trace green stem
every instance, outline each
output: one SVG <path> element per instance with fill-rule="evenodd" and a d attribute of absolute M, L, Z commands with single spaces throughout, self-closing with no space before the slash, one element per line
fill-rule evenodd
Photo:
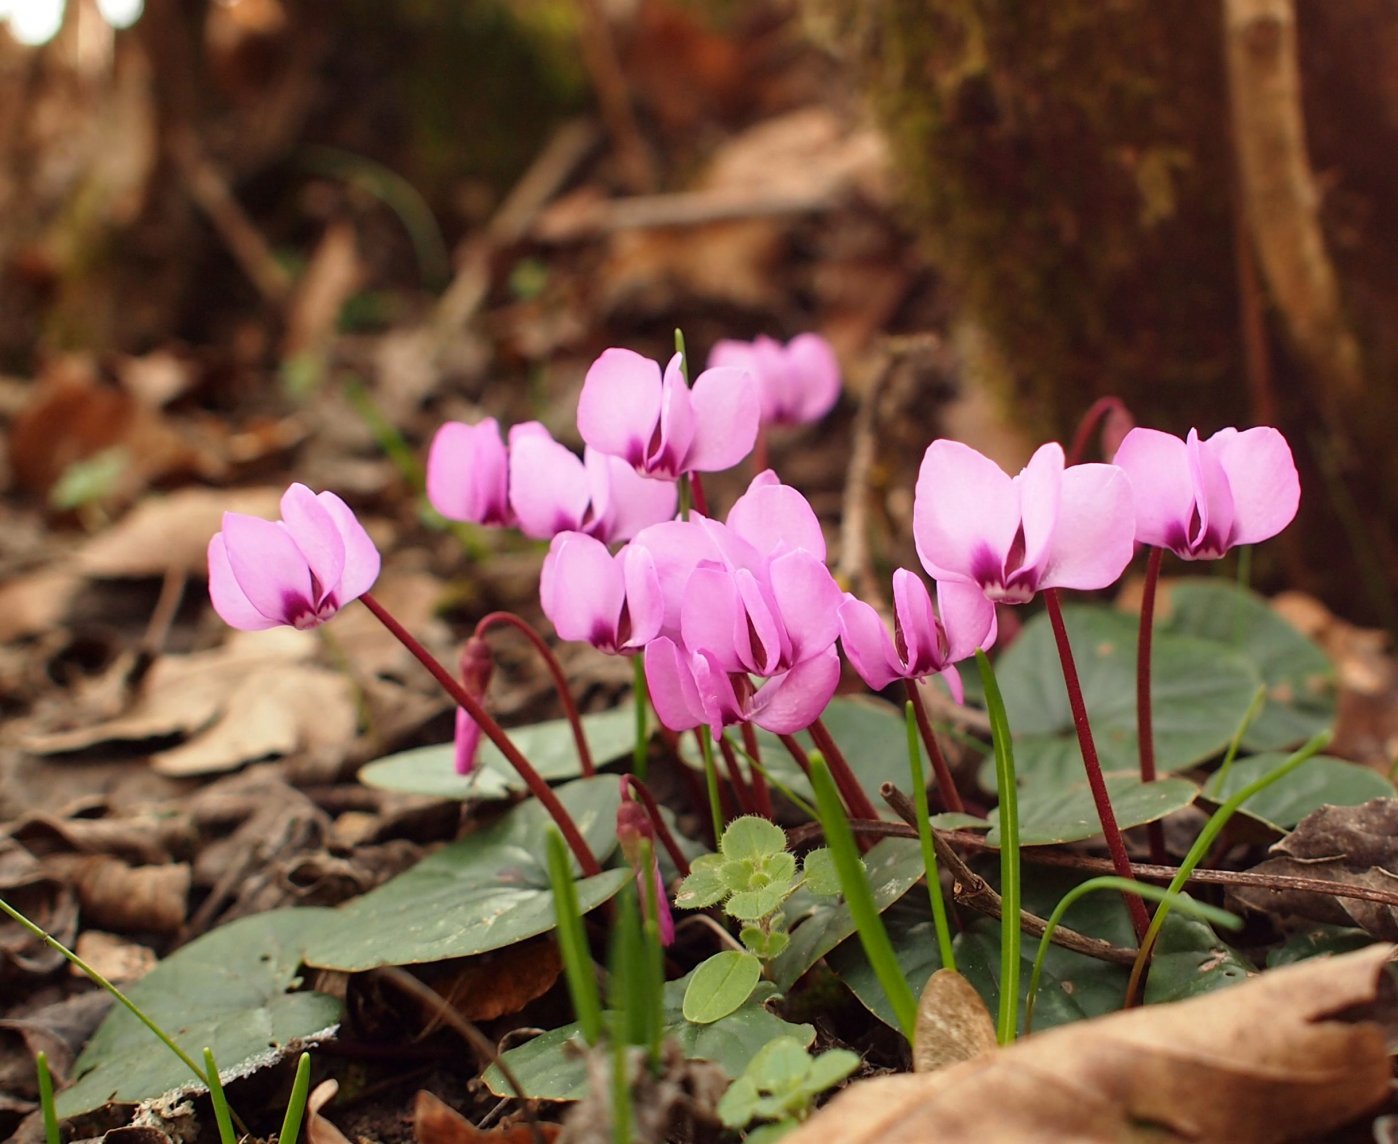
<path fill-rule="evenodd" d="M 1210 780 L 1209 786 L 1218 791 L 1223 790 L 1225 780 L 1240 750 L 1242 738 L 1260 713 L 1266 698 L 1266 686 L 1259 685 L 1242 720 L 1232 736 L 1221 764 Z"/>
<path fill-rule="evenodd" d="M 204 1064 L 209 1083 L 209 1091 L 217 1128 L 222 1144 L 236 1144 L 237 1139 L 231 1120 L 230 1111 L 212 1051 L 207 1045 L 203 1051 Z"/>
<path fill-rule="evenodd" d="M 909 699 L 905 705 L 905 720 L 909 763 L 919 839 L 925 867 L 929 896 L 940 953 L 942 967 L 955 971 L 956 965 L 951 933 L 940 878 L 932 832 L 926 786 L 919 748 L 919 738 L 914 699 Z"/>
<path fill-rule="evenodd" d="M 719 844 L 723 831 L 723 818 L 719 792 L 717 770 L 714 762 L 712 740 L 707 727 L 699 727 L 696 732 L 700 745 L 706 784 L 707 797 L 710 805 L 711 821 L 715 848 Z"/>
<path fill-rule="evenodd" d="M 576 889 L 562 837 L 556 830 L 550 829 L 547 835 L 547 863 L 555 909 L 557 937 L 567 985 L 577 1019 L 585 1041 L 590 1045 L 596 1045 L 601 1038 L 603 1025 L 601 1004 L 576 893 Z"/>
<path fill-rule="evenodd" d="M 900 1027 L 910 1044 L 913 1040 L 917 1018 L 917 1002 L 897 960 L 876 904 L 838 793 L 825 759 L 818 754 L 810 760 L 810 775 L 820 813 L 820 819 L 848 907 L 867 958 L 889 1001 Z"/>
<path fill-rule="evenodd" d="M 1109 890 L 1138 894 L 1154 902 L 1177 907 L 1191 916 L 1230 929 L 1241 929 L 1242 921 L 1234 915 L 1216 907 L 1195 900 L 1187 894 L 1132 880 L 1125 880 L 1111 874 L 1090 879 L 1070 889 L 1060 900 L 1048 919 L 1032 966 L 1027 993 L 1024 1021 L 1024 1034 L 1030 1034 L 1043 965 L 1055 930 L 1062 921 L 1069 908 L 1088 893 L 1099 890 Z"/>
<path fill-rule="evenodd" d="M 1001 967 L 996 1041 L 1003 1046 L 1011 1043 L 1016 1035 L 1021 936 L 1020 927 L 1021 897 L 1017 787 L 1010 729 L 1004 701 L 990 661 L 982 650 L 976 650 L 976 662 L 981 675 L 991 729 L 997 782 L 1001 867 Z"/>
<path fill-rule="evenodd" d="M 38 1051 L 35 1060 L 40 1103 L 45 1134 L 46 1144 L 63 1144 L 57 1116 L 52 1077 L 48 1064 L 47 1055 L 44 1051 Z"/>
<path fill-rule="evenodd" d="M 290 1097 L 281 1128 L 277 1138 L 279 1144 L 296 1144 L 304 1116 L 309 1092 L 311 1059 L 308 1051 L 300 1054 Z"/>
<path fill-rule="evenodd" d="M 1173 893 L 1181 890 L 1233 815 L 1247 800 L 1296 769 L 1329 744 L 1334 733 L 1327 728 L 1315 736 L 1289 757 L 1275 770 L 1247 785 L 1222 804 L 1209 819 L 1177 871 L 1168 888 Z M 1169 908 L 1166 903 L 1157 910 L 1138 951 L 1128 985 L 1126 1005 L 1134 1004 L 1139 994 L 1150 955 Z"/>

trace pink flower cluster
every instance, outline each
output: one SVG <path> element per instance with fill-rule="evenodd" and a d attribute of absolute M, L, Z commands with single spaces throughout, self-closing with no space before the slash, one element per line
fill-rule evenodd
<path fill-rule="evenodd" d="M 798 338 L 785 348 L 769 340 L 718 347 L 715 364 L 686 387 L 678 356 L 665 369 L 627 350 L 607 350 L 589 370 L 579 403 L 579 426 L 587 447 L 581 460 L 536 423 L 515 426 L 505 439 L 495 421 L 445 425 L 431 445 L 427 487 L 433 504 L 450 519 L 519 527 L 528 536 L 551 540 L 541 579 L 542 607 L 560 635 L 614 654 L 642 654 L 654 709 L 672 731 L 706 726 L 716 738 L 729 725 L 746 721 L 783 735 L 817 720 L 840 682 L 839 642 L 854 670 L 873 688 L 938 674 L 960 695 L 954 665 L 996 639 L 995 604 L 1022 604 L 1046 588 L 1100 589 L 1119 578 L 1139 543 L 1167 547 L 1186 560 L 1207 559 L 1280 532 L 1296 513 L 1300 487 L 1289 447 L 1276 429 L 1223 430 L 1206 440 L 1137 428 L 1125 435 L 1113 463 L 1066 466 L 1062 447 L 1046 443 L 1014 477 L 963 443 L 938 439 L 927 448 L 916 483 L 914 533 L 918 555 L 936 590 L 907 568 L 893 573 L 893 631 L 870 605 L 841 590 L 828 569 L 821 526 L 807 500 L 769 470 L 758 474 L 722 522 L 697 513 L 677 520 L 675 478 L 734 465 L 750 452 L 759 425 L 812 417 L 828 408 L 839 373 L 820 339 Z M 366 533 L 339 498 L 295 485 L 285 494 L 281 523 L 228 514 L 209 547 L 210 589 L 216 610 L 235 627 L 315 626 L 372 585 L 380 559 Z"/>

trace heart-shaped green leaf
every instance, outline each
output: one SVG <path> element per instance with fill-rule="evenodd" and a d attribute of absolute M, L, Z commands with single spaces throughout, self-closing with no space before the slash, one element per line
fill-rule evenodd
<path fill-rule="evenodd" d="M 1164 773 L 1183 769 L 1221 751 L 1242 721 L 1262 677 L 1240 655 L 1211 641 L 1161 631 L 1155 636 L 1152 663 L 1153 718 L 1157 768 Z M 1043 784 L 1056 786 L 1075 781 L 1082 773 L 1081 758 L 1056 644 L 1046 614 L 1032 619 L 997 663 L 996 672 L 1013 730 L 1018 775 L 1026 789 Z M 1136 648 L 1138 623 L 1134 618 L 1094 606 L 1073 606 L 1062 609 L 1103 771 L 1126 771 L 1138 768 L 1136 696 Z M 993 765 L 982 771 L 982 781 L 993 786 Z"/>
<path fill-rule="evenodd" d="M 689 975 L 689 983 L 682 1002 L 682 1012 L 686 1020 L 696 1024 L 710 1024 L 731 1014 L 747 1001 L 761 978 L 762 964 L 752 953 L 734 950 L 724 950 L 708 958 Z"/>
<path fill-rule="evenodd" d="M 359 771 L 359 780 L 370 787 L 438 798 L 490 800 L 503 799 L 527 789 L 513 768 L 490 740 L 482 740 L 473 773 L 464 776 L 456 773 L 453 743 L 422 747 L 390 755 L 367 764 Z M 510 738 L 546 781 L 557 782 L 578 777 L 582 772 L 570 723 L 564 718 L 509 729 Z M 635 709 L 627 705 L 581 717 L 584 731 L 597 765 L 625 756 L 635 746 Z"/>
<path fill-rule="evenodd" d="M 1243 747 L 1250 751 L 1276 750 L 1297 745 L 1333 723 L 1335 715 L 1335 672 L 1324 652 L 1276 613 L 1261 596 L 1219 579 L 1192 578 L 1172 584 L 1170 591 L 1170 614 L 1162 626 L 1165 631 L 1207 639 L 1236 651 L 1258 671 L 1266 687 L 1266 704 L 1243 738 Z"/>
<path fill-rule="evenodd" d="M 1093 837 L 1103 833 L 1086 777 L 1082 776 L 1075 782 L 1061 786 L 1036 785 L 1019 797 L 1020 842 L 1023 846 L 1046 845 Z M 1198 792 L 1194 784 L 1175 776 L 1145 784 L 1134 774 L 1110 774 L 1103 777 L 1119 828 L 1124 829 L 1158 820 L 1190 805 Z M 987 842 L 998 847 L 999 830 L 996 824 L 988 833 Z"/>
<path fill-rule="evenodd" d="M 1251 797 L 1239 811 L 1283 830 L 1292 828 L 1308 814 L 1324 805 L 1356 806 L 1375 798 L 1394 798 L 1394 785 L 1382 775 L 1368 768 L 1333 757 L 1317 755 Z M 1205 785 L 1203 793 L 1212 802 L 1221 803 L 1246 786 L 1280 766 L 1289 757 L 1281 752 L 1269 752 L 1237 760 L 1224 776 L 1222 786 L 1213 778 Z"/>
<path fill-rule="evenodd" d="M 553 821 L 536 800 L 525 801 L 509 811 L 497 823 L 436 852 L 411 869 L 335 911 L 336 922 L 321 929 L 305 953 L 309 964 L 353 973 L 384 965 L 414 964 L 477 954 L 506 946 L 555 928 L 554 904 L 545 862 L 545 836 Z M 616 847 L 615 821 L 620 792 L 615 776 L 596 776 L 563 786 L 556 792 L 599 861 L 604 863 Z M 614 896 L 631 875 L 628 869 L 609 870 L 576 883 L 579 907 L 585 913 Z"/>
<path fill-rule="evenodd" d="M 334 920 L 334 911 L 312 908 L 275 910 L 240 919 L 206 934 L 170 955 L 126 992 L 202 1068 L 204 1047 L 210 1048 L 224 1082 L 247 1075 L 334 1032 L 341 1016 L 341 1001 L 321 993 L 288 991 L 296 987 L 304 947 L 321 926 Z M 114 1007 L 73 1066 L 74 1084 L 58 1096 L 58 1114 L 65 1119 L 113 1102 L 133 1103 L 176 1091 L 205 1091 L 187 1067 L 124 1007 Z"/>

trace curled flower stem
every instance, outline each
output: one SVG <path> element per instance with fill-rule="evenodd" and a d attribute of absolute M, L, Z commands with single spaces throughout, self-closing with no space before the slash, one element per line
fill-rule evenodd
<path fill-rule="evenodd" d="M 904 679 L 907 700 L 911 706 L 919 734 L 928 753 L 942 801 L 947 810 L 959 813 L 964 811 L 964 806 L 945 759 L 936 740 L 935 735 L 921 698 L 916 681 L 912 679 Z"/>
<path fill-rule="evenodd" d="M 1046 588 L 1043 594 L 1057 645 L 1074 724 L 1089 785 L 1115 871 L 1122 878 L 1133 879 L 1134 875 L 1121 832 L 1111 805 L 1091 729 L 1074 658 L 1064 622 L 1056 588 Z M 1139 942 L 1144 936 L 1150 920 L 1142 900 L 1135 895 L 1123 895 Z"/>
<path fill-rule="evenodd" d="M 828 763 L 831 774 L 852 816 L 859 819 L 877 820 L 878 813 L 856 778 L 842 752 L 821 719 L 817 719 L 808 729 L 813 741 Z"/>
<path fill-rule="evenodd" d="M 1156 592 L 1164 549 L 1154 546 L 1150 551 L 1142 593 L 1138 646 L 1137 690 L 1137 717 L 1140 771 L 1142 782 L 1153 782 L 1157 776 L 1154 744 L 1151 687 L 1153 621 Z M 1151 860 L 1155 864 L 1164 864 L 1165 858 L 1163 827 L 1158 820 L 1147 826 Z"/>
<path fill-rule="evenodd" d="M 542 804 L 558 826 L 585 875 L 590 877 L 601 873 L 601 868 L 571 817 L 553 792 L 496 721 L 447 669 L 368 592 L 358 598 L 371 612 L 422 664 L 456 703 L 464 709 L 511 764 L 534 796 Z"/>
<path fill-rule="evenodd" d="M 1096 400 L 1082 417 L 1066 455 L 1065 463 L 1070 466 L 1079 463 L 1086 451 L 1087 443 L 1092 432 L 1107 415 L 1113 412 L 1126 413 L 1126 407 L 1120 399 L 1114 396 L 1105 396 Z"/>
<path fill-rule="evenodd" d="M 509 626 L 524 635 L 544 660 L 571 727 L 583 775 L 591 777 L 597 772 L 582 725 L 580 716 L 561 665 L 552 649 L 535 629 L 518 615 L 507 611 L 494 611 L 481 618 L 475 629 L 475 634 L 481 638 L 491 626 Z"/>
<path fill-rule="evenodd" d="M 659 838 L 682 876 L 688 876 L 690 872 L 690 863 L 678 846 L 673 834 L 661 815 L 659 807 L 654 797 L 643 782 L 639 781 L 635 776 L 622 776 L 633 794 L 637 796 L 643 804 Z"/>

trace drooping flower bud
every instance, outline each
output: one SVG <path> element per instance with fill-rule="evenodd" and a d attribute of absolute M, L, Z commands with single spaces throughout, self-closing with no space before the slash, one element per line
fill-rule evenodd
<path fill-rule="evenodd" d="M 493 673 L 494 661 L 489 645 L 482 637 L 474 635 L 464 645 L 460 660 L 460 674 L 464 688 L 472 696 L 483 701 Z M 481 728 L 463 708 L 458 708 L 456 714 L 455 743 L 455 766 L 457 774 L 468 775 L 473 769 L 482 734 Z"/>

